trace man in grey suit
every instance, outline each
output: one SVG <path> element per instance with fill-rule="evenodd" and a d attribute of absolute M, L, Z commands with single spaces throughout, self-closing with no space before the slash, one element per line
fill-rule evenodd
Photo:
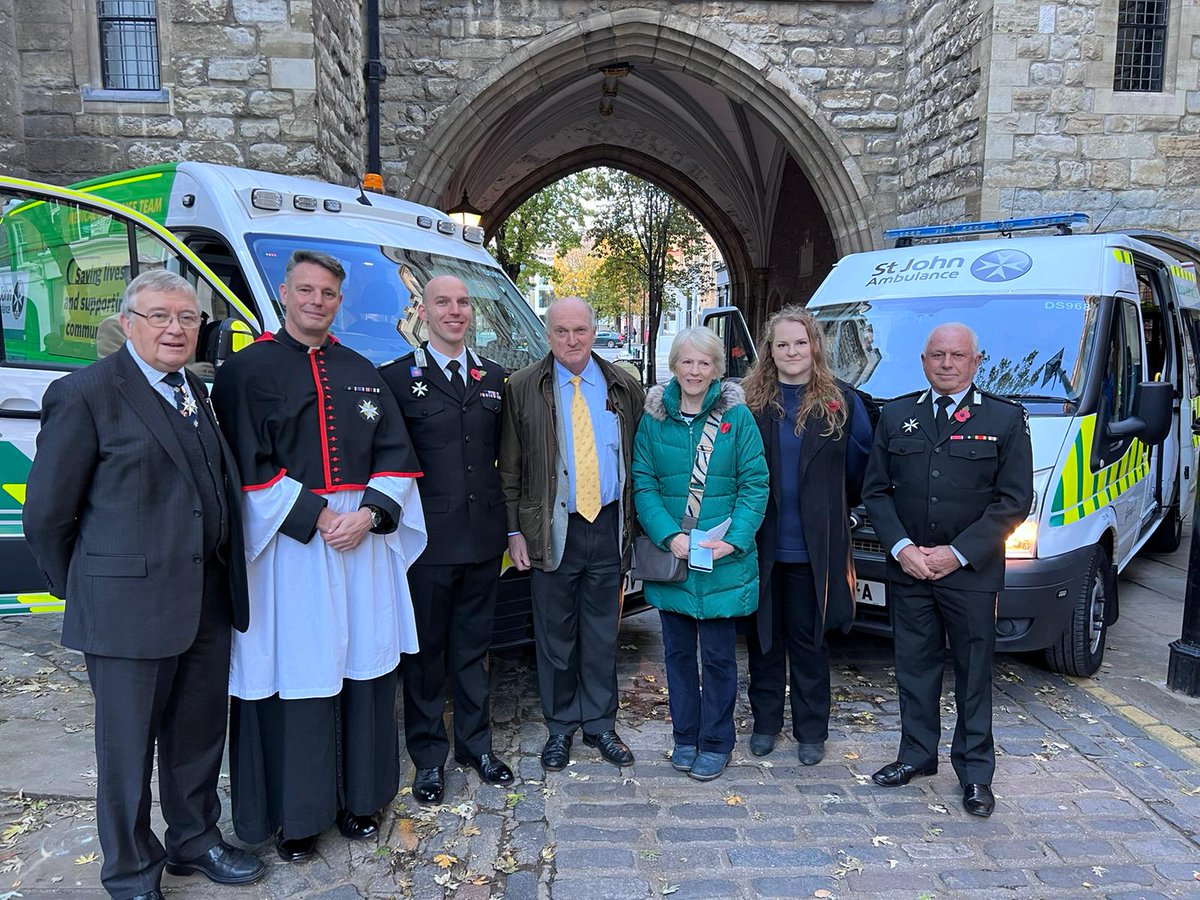
<path fill-rule="evenodd" d="M 216 825 L 221 810 L 216 790 L 225 738 L 231 626 L 245 631 L 248 615 L 237 471 L 211 411 L 203 384 L 183 368 L 194 352 L 201 319 L 194 289 L 179 275 L 159 270 L 140 275 L 127 286 L 120 311 L 128 343 L 109 357 L 52 383 L 45 392 L 37 452 L 29 477 L 23 517 L 25 535 L 54 595 L 66 600 L 62 643 L 83 652 L 96 703 L 97 821 L 103 855 L 102 884 L 113 898 L 162 898 L 159 882 L 163 867 L 180 876 L 198 872 L 221 884 L 249 884 L 261 878 L 266 868 L 255 856 L 225 843 Z M 166 850 L 150 829 L 152 762 L 157 741 L 160 804 L 167 823 Z"/>

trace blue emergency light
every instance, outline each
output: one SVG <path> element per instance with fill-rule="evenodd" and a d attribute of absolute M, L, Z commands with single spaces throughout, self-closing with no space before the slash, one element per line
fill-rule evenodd
<path fill-rule="evenodd" d="M 993 233 L 1008 234 L 1013 232 L 1049 228 L 1057 228 L 1060 234 L 1070 234 L 1073 225 L 1087 225 L 1090 220 L 1089 214 L 1081 212 L 1064 213 L 988 221 L 889 229 L 884 232 L 885 239 L 895 239 L 897 247 L 910 246 L 914 240 L 943 237 L 986 234 Z"/>

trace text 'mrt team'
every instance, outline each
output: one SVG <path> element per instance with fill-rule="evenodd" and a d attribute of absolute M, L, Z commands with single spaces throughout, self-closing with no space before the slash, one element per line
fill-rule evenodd
<path fill-rule="evenodd" d="M 593 352 L 595 313 L 579 297 L 555 301 L 547 316 L 551 353 L 512 375 L 466 346 L 474 316 L 467 286 L 446 274 L 425 283 L 419 310 L 429 341 L 378 370 L 331 335 L 346 272 L 333 256 L 297 250 L 278 289 L 286 323 L 224 363 L 211 395 L 190 369 L 201 321 L 194 289 L 169 271 L 146 272 L 129 283 L 120 309 L 125 348 L 49 386 L 24 512 L 25 534 L 54 595 L 66 599 L 62 643 L 83 652 L 95 698 L 101 881 L 113 898 L 161 898 L 160 873 L 201 874 L 220 884 L 252 884 L 267 872 L 262 860 L 222 839 L 217 783 L 229 722 L 233 830 L 248 845 L 272 839 L 283 861 L 303 862 L 331 824 L 350 840 L 375 836 L 380 812 L 399 792 L 398 681 L 403 676 L 405 737 L 419 803 L 442 803 L 451 742 L 444 721 L 447 679 L 452 686 L 454 759 L 491 784 L 509 785 L 514 774 L 495 753 L 490 726 L 488 652 L 504 552 L 519 570 L 530 570 L 539 689 L 548 736 L 540 760 L 549 772 L 568 766 L 575 736 L 617 767 L 635 762 L 617 731 L 616 646 L 622 587 L 639 533 L 639 572 L 648 552 L 669 575 L 647 575 L 643 590 L 661 618 L 676 769 L 704 782 L 721 776 L 735 744 L 736 634 L 748 637 L 753 755 L 769 755 L 783 726 L 788 678 L 799 762 L 812 766 L 823 758 L 830 714 L 828 630 L 849 628 L 854 610 L 848 510 L 862 498 L 888 556 L 902 732 L 897 758 L 873 776 L 890 787 L 936 772 L 944 643 L 952 649 L 958 710 L 951 756 L 968 814 L 992 814 L 991 670 L 996 593 L 1004 582 L 1004 538 L 1026 515 L 1032 498 L 1030 441 L 1023 409 L 974 385 L 979 339 L 963 325 L 939 325 L 921 356 L 929 387 L 877 408 L 829 371 L 821 330 L 803 308 L 785 308 L 767 322 L 756 366 L 740 385 L 723 382 L 723 343 L 705 327 L 678 333 L 670 349 L 671 382 L 649 389 Z M 150 827 L 151 775 L 157 749 L 164 841 Z"/>

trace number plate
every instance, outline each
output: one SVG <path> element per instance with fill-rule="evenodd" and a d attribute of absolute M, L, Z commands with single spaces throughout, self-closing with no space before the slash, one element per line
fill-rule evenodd
<path fill-rule="evenodd" d="M 856 601 L 860 604 L 881 607 L 886 606 L 886 585 L 880 582 L 858 579 L 856 585 Z"/>

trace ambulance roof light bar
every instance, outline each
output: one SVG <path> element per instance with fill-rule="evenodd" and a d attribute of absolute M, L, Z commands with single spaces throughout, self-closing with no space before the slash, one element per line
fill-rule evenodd
<path fill-rule="evenodd" d="M 898 248 L 910 246 L 916 240 L 935 238 L 998 233 L 1007 236 L 1013 232 L 1049 228 L 1056 228 L 1059 234 L 1071 234 L 1073 225 L 1087 225 L 1090 220 L 1089 214 L 1081 212 L 1064 213 L 988 221 L 889 229 L 884 232 L 885 239 L 894 239 Z"/>

